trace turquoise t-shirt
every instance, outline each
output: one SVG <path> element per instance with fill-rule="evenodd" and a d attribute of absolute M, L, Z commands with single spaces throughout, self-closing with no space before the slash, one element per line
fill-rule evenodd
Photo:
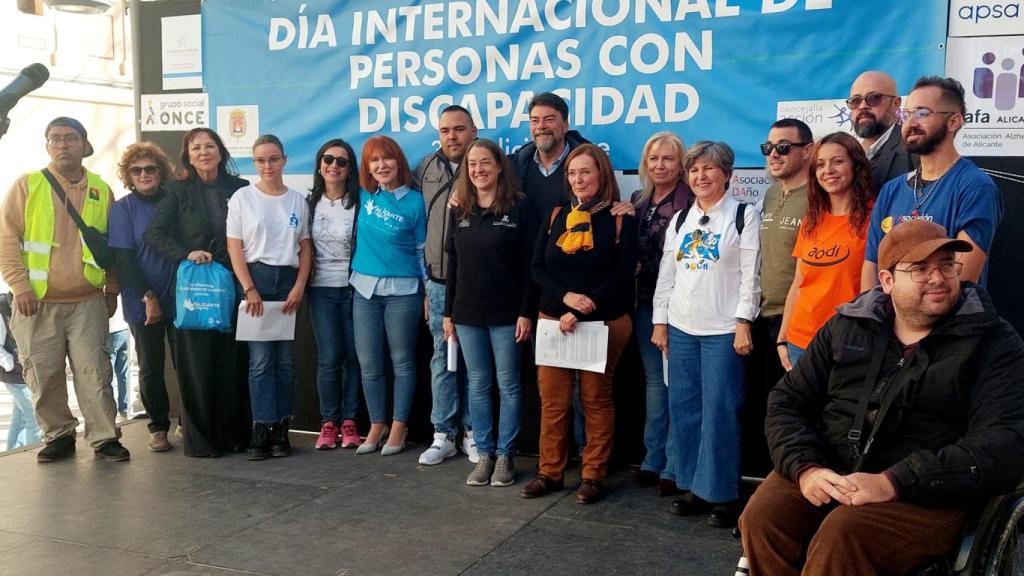
<path fill-rule="evenodd" d="M 360 191 L 360 202 L 357 229 L 356 251 L 352 263 L 353 272 L 379 278 L 390 277 L 422 278 L 422 247 L 426 240 L 426 217 L 424 201 L 420 192 L 403 186 L 392 192 L 381 190 L 374 192 Z"/>

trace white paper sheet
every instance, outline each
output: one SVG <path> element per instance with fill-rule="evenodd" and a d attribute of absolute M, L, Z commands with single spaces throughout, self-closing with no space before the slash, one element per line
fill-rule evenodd
<path fill-rule="evenodd" d="M 296 312 L 286 315 L 282 312 L 285 302 L 281 301 L 263 302 L 263 315 L 257 318 L 245 312 L 245 300 L 239 304 L 236 340 L 241 341 L 289 341 L 295 339 Z"/>
<path fill-rule="evenodd" d="M 538 319 L 536 334 L 536 364 L 539 365 L 583 370 L 600 373 L 604 373 L 607 359 L 608 337 L 608 327 L 602 322 L 578 322 L 574 332 L 564 335 L 559 329 L 559 320 Z"/>
<path fill-rule="evenodd" d="M 447 339 L 447 370 L 450 372 L 457 372 L 458 368 L 458 343 L 455 337 L 453 336 Z"/>
<path fill-rule="evenodd" d="M 669 386 L 668 362 L 667 353 L 663 352 L 662 355 L 663 379 L 663 381 L 666 387 Z"/>

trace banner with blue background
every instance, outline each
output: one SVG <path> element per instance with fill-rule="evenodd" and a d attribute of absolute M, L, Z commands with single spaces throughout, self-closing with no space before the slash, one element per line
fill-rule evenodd
<path fill-rule="evenodd" d="M 458 0 L 446 2 L 311 0 L 205 0 L 202 5 L 203 77 L 218 131 L 232 147 L 242 173 L 254 173 L 245 151 L 258 132 L 277 134 L 289 153 L 288 174 L 310 173 L 315 149 L 328 138 L 343 137 L 359 151 L 366 137 L 386 134 L 400 142 L 412 163 L 436 146 L 438 110 L 457 102 L 472 111 L 482 136 L 495 140 L 509 153 L 530 140 L 527 105 L 533 92 L 555 91 L 569 100 L 571 126 L 608 151 L 617 169 L 635 169 L 646 137 L 659 130 L 673 130 L 689 144 L 698 140 L 725 140 L 737 151 L 736 166 L 763 166 L 758 147 L 776 116 L 779 102 L 846 98 L 852 80 L 863 70 L 880 69 L 893 76 L 904 95 L 919 75 L 943 73 L 948 3 L 942 0 Z M 845 118 L 837 111 L 837 129 Z"/>

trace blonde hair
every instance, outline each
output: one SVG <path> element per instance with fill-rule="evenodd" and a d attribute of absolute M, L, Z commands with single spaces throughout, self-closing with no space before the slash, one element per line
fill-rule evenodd
<path fill-rule="evenodd" d="M 682 167 L 686 151 L 685 145 L 682 139 L 674 133 L 669 131 L 660 131 L 651 136 L 644 145 L 641 155 L 638 170 L 639 179 L 641 184 L 641 188 L 640 193 L 634 205 L 639 206 L 651 198 L 654 190 L 654 182 L 650 179 L 647 167 L 647 158 L 654 146 L 658 144 L 668 142 L 675 150 L 681 167 Z M 679 174 L 679 180 L 684 180 L 684 174 Z"/>

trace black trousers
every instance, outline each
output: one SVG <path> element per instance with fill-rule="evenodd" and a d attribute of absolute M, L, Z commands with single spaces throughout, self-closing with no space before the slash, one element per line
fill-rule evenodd
<path fill-rule="evenodd" d="M 140 391 L 142 402 L 150 419 L 148 426 L 150 432 L 168 431 L 170 427 L 169 415 L 169 402 L 164 375 L 165 371 L 165 340 L 171 348 L 173 362 L 175 345 L 175 332 L 172 321 L 165 320 L 151 325 L 130 323 L 129 327 L 135 343 L 135 349 L 139 367 Z"/>
<path fill-rule="evenodd" d="M 247 375 L 248 355 L 245 343 L 236 343 L 234 332 L 224 333 L 216 331 L 178 330 L 176 352 L 178 376 L 181 400 L 181 423 L 183 431 L 185 456 L 211 456 L 227 451 L 240 450 L 247 445 L 252 425 L 248 394 Z"/>
<path fill-rule="evenodd" d="M 741 472 L 746 476 L 765 477 L 772 469 L 764 429 L 768 393 L 785 374 L 778 356 L 776 345 L 779 339 L 778 333 L 781 327 L 782 315 L 757 318 L 753 323 L 752 330 L 753 351 L 747 360 L 746 400 L 741 417 L 742 438 L 741 442 L 742 452 Z"/>

